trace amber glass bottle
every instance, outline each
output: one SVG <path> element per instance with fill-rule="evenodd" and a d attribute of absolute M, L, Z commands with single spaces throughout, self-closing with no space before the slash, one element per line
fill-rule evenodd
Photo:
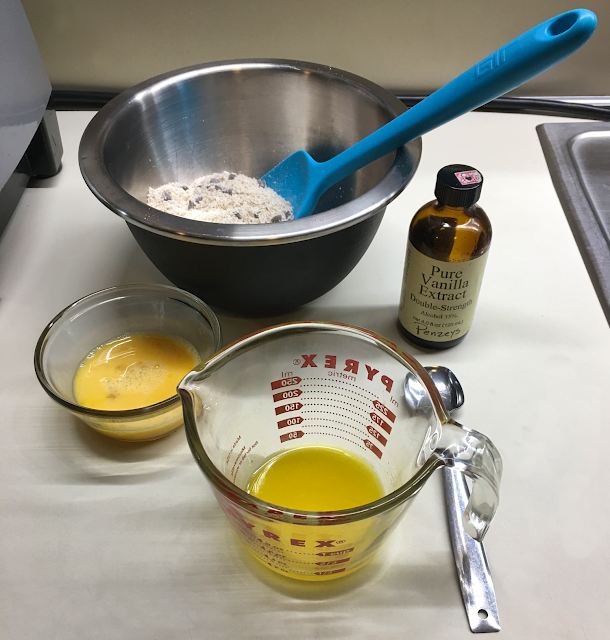
<path fill-rule="evenodd" d="M 445 349 L 459 344 L 469 331 L 472 323 L 492 235 L 491 225 L 485 211 L 476 203 L 480 197 L 483 177 L 474 167 L 456 164 L 447 166 L 438 172 L 435 193 L 436 199 L 423 206 L 415 215 L 410 226 L 399 313 L 399 327 L 410 342 L 422 347 L 434 349 Z"/>

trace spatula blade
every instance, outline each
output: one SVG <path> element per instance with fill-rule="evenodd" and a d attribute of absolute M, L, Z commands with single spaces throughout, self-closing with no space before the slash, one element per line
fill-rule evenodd
<path fill-rule="evenodd" d="M 294 220 L 311 214 L 320 196 L 319 183 L 319 171 L 320 163 L 316 162 L 305 150 L 299 150 L 278 164 L 261 178 L 268 186 L 290 203 L 293 209 Z"/>

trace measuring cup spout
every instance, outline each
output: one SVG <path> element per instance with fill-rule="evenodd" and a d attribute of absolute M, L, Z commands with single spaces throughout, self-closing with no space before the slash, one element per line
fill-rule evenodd
<path fill-rule="evenodd" d="M 499 501 L 499 487 L 502 471 L 502 460 L 499 452 L 493 443 L 484 435 L 476 431 L 467 429 L 452 420 L 442 426 L 443 431 L 435 453 L 442 459 L 445 465 L 453 466 L 472 479 L 473 483 L 469 501 L 463 515 L 464 530 L 475 540 L 482 541 L 496 512 Z"/>

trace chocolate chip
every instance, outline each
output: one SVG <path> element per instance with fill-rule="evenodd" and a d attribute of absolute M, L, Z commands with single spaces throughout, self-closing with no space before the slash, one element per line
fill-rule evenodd
<path fill-rule="evenodd" d="M 184 190 L 188 190 L 189 188 L 189 186 L 187 185 L 181 185 L 181 188 Z"/>
<path fill-rule="evenodd" d="M 211 178 L 210 181 L 211 184 L 217 184 L 221 181 L 219 179 L 215 178 Z"/>
<path fill-rule="evenodd" d="M 219 191 L 223 191 L 223 188 L 217 184 L 215 184 L 215 189 Z"/>
<path fill-rule="evenodd" d="M 259 187 L 264 188 L 266 187 L 266 182 L 263 180 L 258 180 L 258 183 Z"/>
<path fill-rule="evenodd" d="M 195 202 L 198 203 L 202 201 L 203 199 L 203 197 L 201 196 L 199 196 L 195 198 Z"/>
<path fill-rule="evenodd" d="M 255 212 L 253 215 L 254 217 L 258 219 L 259 217 L 260 212 Z"/>
<path fill-rule="evenodd" d="M 168 201 L 172 200 L 172 197 L 170 193 L 166 191 L 165 190 L 162 194 L 163 199 L 164 201 Z"/>
<path fill-rule="evenodd" d="M 271 218 L 271 222 L 274 223 L 280 222 L 282 221 L 282 217 L 281 215 L 277 215 Z"/>
<path fill-rule="evenodd" d="M 227 188 L 229 189 L 223 189 L 223 192 L 229 195 L 232 195 L 233 191 L 231 188 Z"/>
<path fill-rule="evenodd" d="M 188 210 L 195 208 L 195 203 L 191 200 L 189 200 L 188 203 Z"/>
<path fill-rule="evenodd" d="M 236 216 L 239 220 L 240 219 L 242 218 L 241 213 L 237 210 L 235 210 L 234 212 L 235 218 Z"/>
<path fill-rule="evenodd" d="M 236 176 L 236 174 L 232 173 L 230 173 L 228 177 L 228 180 L 233 180 Z"/>
<path fill-rule="evenodd" d="M 290 217 L 290 211 L 284 211 L 284 215 L 286 219 L 289 219 Z"/>

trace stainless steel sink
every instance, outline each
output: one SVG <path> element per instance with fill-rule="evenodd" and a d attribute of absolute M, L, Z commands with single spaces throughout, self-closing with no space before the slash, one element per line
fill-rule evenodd
<path fill-rule="evenodd" d="M 570 124 L 547 124 L 538 126 L 537 130 L 554 185 L 607 319 L 610 324 L 610 122 L 587 122 Z"/>

